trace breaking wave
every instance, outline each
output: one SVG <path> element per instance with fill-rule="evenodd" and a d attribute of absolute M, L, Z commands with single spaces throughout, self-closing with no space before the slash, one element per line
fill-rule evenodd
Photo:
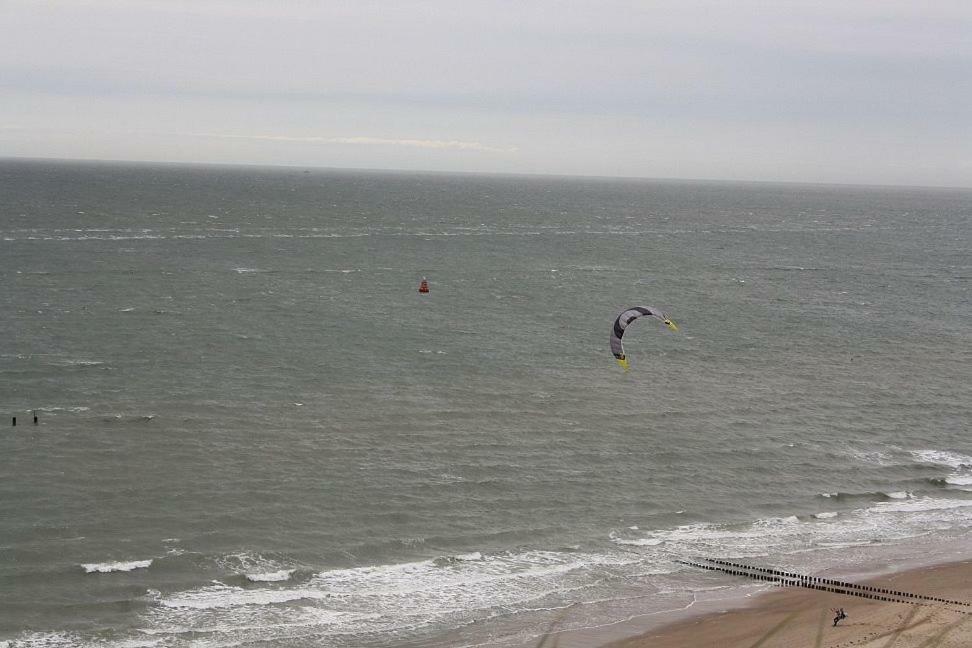
<path fill-rule="evenodd" d="M 283 569 L 274 572 L 252 573 L 246 574 L 246 579 L 252 582 L 277 582 L 289 580 L 296 571 L 296 569 Z"/>
<path fill-rule="evenodd" d="M 138 569 L 145 569 L 151 566 L 153 559 L 146 560 L 124 561 L 115 562 L 93 563 L 87 563 L 80 565 L 87 573 L 99 573 L 126 572 Z"/>

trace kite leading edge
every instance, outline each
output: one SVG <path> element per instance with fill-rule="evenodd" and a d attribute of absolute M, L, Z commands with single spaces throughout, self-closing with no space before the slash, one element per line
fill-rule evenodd
<path fill-rule="evenodd" d="M 612 352 L 618 363 L 626 372 L 629 368 L 629 362 L 623 350 L 622 339 L 625 330 L 630 323 L 643 316 L 649 316 L 657 319 L 662 322 L 672 331 L 679 331 L 676 323 L 659 310 L 652 308 L 638 306 L 627 309 L 617 316 L 613 326 L 610 344 Z"/>

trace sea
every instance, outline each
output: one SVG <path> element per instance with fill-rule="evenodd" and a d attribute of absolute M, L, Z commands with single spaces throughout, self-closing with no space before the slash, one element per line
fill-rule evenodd
<path fill-rule="evenodd" d="M 6 159 L 0 170 L 0 648 L 530 647 L 556 635 L 566 647 L 579 632 L 634 632 L 765 587 L 677 562 L 709 556 L 815 574 L 860 574 L 972 556 L 972 190 L 51 161 Z M 619 368 L 608 348 L 613 319 L 628 306 L 654 306 L 679 323 L 678 333 L 647 317 L 630 324 L 623 339 L 631 370 Z"/>

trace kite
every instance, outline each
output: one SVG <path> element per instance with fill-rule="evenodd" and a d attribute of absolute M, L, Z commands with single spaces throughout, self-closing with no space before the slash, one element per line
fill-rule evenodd
<path fill-rule="evenodd" d="M 653 317 L 663 322 L 671 331 L 678 331 L 677 325 L 663 313 L 653 308 L 636 306 L 625 310 L 615 320 L 612 331 L 610 342 L 611 350 L 619 365 L 625 369 L 629 370 L 629 363 L 622 346 L 622 338 L 628 325 L 635 320 L 643 316 Z"/>

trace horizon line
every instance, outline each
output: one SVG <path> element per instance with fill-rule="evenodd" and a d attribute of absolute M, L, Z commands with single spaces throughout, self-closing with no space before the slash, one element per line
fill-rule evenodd
<path fill-rule="evenodd" d="M 899 189 L 972 190 L 972 186 L 948 185 L 923 185 L 793 180 L 724 179 L 716 178 L 640 176 L 620 176 L 589 174 L 567 174 L 532 172 L 472 171 L 370 167 L 343 167 L 312 165 L 234 162 L 145 160 L 139 159 L 71 158 L 36 156 L 0 156 L 0 161 L 17 161 L 110 164 L 120 165 L 127 164 L 147 166 L 151 165 L 168 166 L 213 167 L 316 170 L 321 171 L 352 171 L 376 173 L 477 176 L 607 180 L 680 182 L 693 183 L 754 184 L 799 185 Z"/>

